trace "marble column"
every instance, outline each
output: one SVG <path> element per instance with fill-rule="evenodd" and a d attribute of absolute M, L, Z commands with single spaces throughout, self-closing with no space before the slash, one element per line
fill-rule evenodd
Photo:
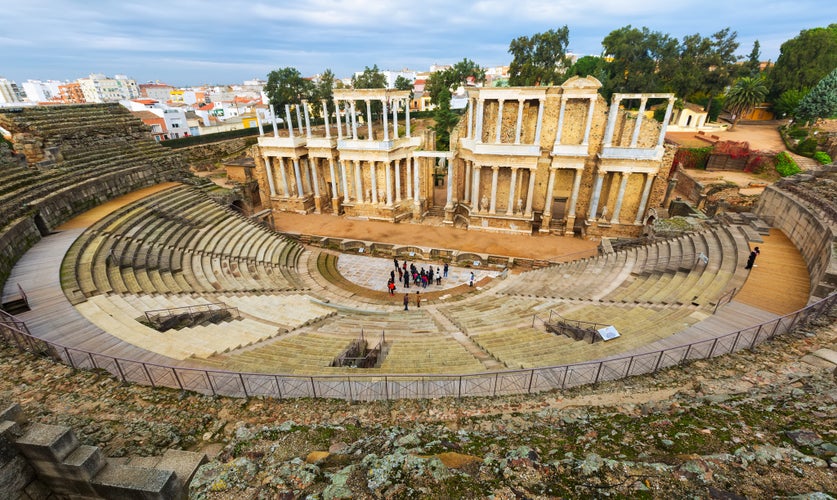
<path fill-rule="evenodd" d="M 264 136 L 264 132 L 263 123 L 260 116 L 260 112 L 257 110 L 255 115 L 257 120 L 257 124 L 259 131 L 259 136 Z"/>
<path fill-rule="evenodd" d="M 532 214 L 533 201 L 535 184 L 536 173 L 536 169 L 529 169 L 529 183 L 527 195 L 525 214 L 523 215 L 526 217 L 530 217 Z"/>
<path fill-rule="evenodd" d="M 641 98 L 641 102 L 633 132 L 630 145 L 631 148 L 635 148 L 637 145 L 639 137 L 644 116 L 645 109 L 647 102 L 647 97 Z"/>
<path fill-rule="evenodd" d="M 597 215 L 598 206 L 603 182 L 605 173 L 599 170 L 596 175 L 593 188 L 591 194 L 591 198 L 588 216 L 588 220 L 595 220 Z"/>
<path fill-rule="evenodd" d="M 336 120 L 337 136 L 338 140 L 342 140 L 343 136 L 341 119 L 340 118 L 340 111 L 339 100 L 335 100 L 335 116 Z"/>
<path fill-rule="evenodd" d="M 622 172 L 622 180 L 619 184 L 619 191 L 616 196 L 616 204 L 613 208 L 613 215 L 610 219 L 610 224 L 619 224 L 619 214 L 622 210 L 622 202 L 625 198 L 625 190 L 628 186 L 628 179 L 632 174 L 629 172 Z"/>
<path fill-rule="evenodd" d="M 621 100 L 621 98 L 614 95 L 612 99 L 611 105 L 608 111 L 608 118 L 604 138 L 604 147 L 611 147 L 613 138 L 616 119 L 619 112 L 619 107 Z"/>
<path fill-rule="evenodd" d="M 397 140 L 399 136 L 398 133 L 398 126 L 397 109 L 398 107 L 396 102 L 392 102 L 392 112 L 393 134 L 393 138 Z"/>
<path fill-rule="evenodd" d="M 354 172 L 355 175 L 356 199 L 358 203 L 364 203 L 365 201 L 363 192 L 362 179 L 361 169 L 360 164 L 360 160 L 353 160 Z"/>
<path fill-rule="evenodd" d="M 356 106 L 354 101 L 351 101 L 351 110 L 352 140 L 358 140 L 357 127 L 358 123 Z"/>
<path fill-rule="evenodd" d="M 515 144 L 520 144 L 522 129 L 522 123 L 523 113 L 525 101 L 524 99 L 518 99 L 518 110 L 516 126 L 515 133 Z"/>
<path fill-rule="evenodd" d="M 373 160 L 369 161 L 370 169 L 371 191 L 371 201 L 374 205 L 378 203 L 377 184 L 376 161 Z"/>
<path fill-rule="evenodd" d="M 290 105 L 286 104 L 285 107 L 286 116 L 288 131 L 289 129 L 289 136 L 292 140 L 294 137 L 294 130 L 290 108 Z"/>
<path fill-rule="evenodd" d="M 294 158 L 293 161 L 294 172 L 298 195 L 301 199 L 304 196 L 302 179 L 299 162 L 298 158 Z"/>
<path fill-rule="evenodd" d="M 337 199 L 339 194 L 337 185 L 335 168 L 334 165 L 334 159 L 330 157 L 328 160 L 329 162 L 329 170 L 331 182 L 332 196 L 332 200 Z"/>
<path fill-rule="evenodd" d="M 324 119 L 325 130 L 326 138 L 331 138 L 330 129 L 329 116 L 327 104 L 327 100 L 323 99 L 321 101 Z"/>
<path fill-rule="evenodd" d="M 568 216 L 573 218 L 576 216 L 576 212 L 578 197 L 580 189 L 580 184 L 583 172 L 583 169 L 575 169 L 574 172 L 573 185 L 570 199 L 569 201 Z"/>
<path fill-rule="evenodd" d="M 473 114 L 474 116 L 473 109 L 473 99 L 469 99 L 468 106 L 467 129 L 467 139 L 473 139 Z"/>
<path fill-rule="evenodd" d="M 555 177 L 556 173 L 556 169 L 550 167 L 545 199 L 544 206 L 544 217 L 549 217 L 551 221 L 553 197 L 554 198 L 553 194 Z"/>
<path fill-rule="evenodd" d="M 401 188 L 400 170 L 400 166 L 401 160 L 394 160 L 395 191 L 395 199 L 396 203 L 400 203 L 402 199 Z"/>
<path fill-rule="evenodd" d="M 389 132 L 388 113 L 388 109 L 386 99 L 382 99 L 383 127 L 384 136 L 383 141 L 389 141 Z"/>
<path fill-rule="evenodd" d="M 543 115 L 544 111 L 544 100 L 539 98 L 538 101 L 538 111 L 537 115 L 536 128 L 534 142 L 535 145 L 540 145 L 540 141 L 542 128 Z"/>
<path fill-rule="evenodd" d="M 312 185 L 310 163 L 310 161 L 307 156 L 306 158 L 300 160 L 300 165 L 302 174 L 303 186 L 303 191 L 304 195 L 309 195 L 312 191 Z"/>
<path fill-rule="evenodd" d="M 565 111 L 567 101 L 567 97 L 562 96 L 560 101 L 559 114 L 555 139 L 555 145 L 559 145 L 561 144 Z"/>
<path fill-rule="evenodd" d="M 666 131 L 671 117 L 673 106 L 675 102 L 675 98 L 673 97 L 669 99 L 669 100 L 662 125 L 660 129 L 660 134 L 657 143 L 657 147 L 662 147 L 664 143 Z M 700 124 L 697 125 L 700 126 Z"/>
<path fill-rule="evenodd" d="M 279 137 L 275 109 L 273 103 L 272 105 L 271 103 L 270 108 L 274 137 Z"/>
<path fill-rule="evenodd" d="M 405 160 L 405 172 L 406 188 L 405 197 L 409 199 L 413 196 L 412 181 L 412 176 L 413 164 L 414 160 L 413 157 L 406 157 Z"/>
<path fill-rule="evenodd" d="M 306 137 L 310 139 L 311 137 L 311 131 L 309 113 L 308 105 L 307 101 L 303 101 L 304 116 L 305 122 L 306 133 Z"/>
<path fill-rule="evenodd" d="M 385 161 L 383 163 L 385 170 L 386 194 L 386 202 L 387 206 L 392 206 L 393 202 L 391 165 L 391 162 Z"/>
<path fill-rule="evenodd" d="M 275 196 L 276 194 L 275 186 L 273 176 L 273 172 L 272 170 L 270 156 L 265 155 L 263 158 L 265 165 L 266 175 L 269 187 L 270 196 Z"/>
<path fill-rule="evenodd" d="M 418 158 L 413 157 L 413 173 L 414 201 L 417 206 L 421 205 L 420 196 L 421 193 L 420 188 L 420 177 L 419 166 L 417 162 Z"/>
<path fill-rule="evenodd" d="M 504 100 L 500 99 L 498 102 L 498 110 L 496 123 L 495 140 L 495 144 L 500 144 L 501 142 L 502 115 L 503 115 Z"/>
<path fill-rule="evenodd" d="M 515 210 L 515 188 L 517 181 L 517 175 L 518 167 L 512 166 L 511 170 L 509 186 L 509 193 L 506 214 L 510 216 L 514 214 Z"/>
<path fill-rule="evenodd" d="M 475 138 L 477 143 L 482 143 L 483 122 L 484 106 L 484 101 L 481 97 L 478 101 L 477 113 L 476 122 L 476 136 Z"/>
<path fill-rule="evenodd" d="M 471 191 L 470 193 L 472 174 L 472 162 L 468 160 L 464 160 L 465 164 L 464 183 L 464 187 L 463 200 L 465 204 L 470 203 L 471 199 Z"/>
<path fill-rule="evenodd" d="M 318 170 L 317 166 L 319 159 L 314 157 L 313 161 L 309 158 L 308 160 L 310 171 L 313 189 L 315 197 L 319 197 L 320 196 L 318 176 Z"/>
<path fill-rule="evenodd" d="M 347 169 L 348 160 L 341 160 L 340 163 L 342 184 L 343 190 L 344 203 L 348 203 L 350 200 L 350 193 L 348 189 L 348 167 Z"/>
<path fill-rule="evenodd" d="M 284 159 L 283 157 L 278 157 L 281 176 L 282 181 L 283 193 L 286 198 L 290 197 L 290 188 L 287 177 Z"/>
<path fill-rule="evenodd" d="M 294 107 L 297 120 L 297 130 L 300 136 L 304 135 L 303 134 L 303 123 L 300 111 L 300 105 L 295 105 Z"/>
<path fill-rule="evenodd" d="M 447 173 L 446 180 L 447 194 L 446 192 L 447 198 L 445 208 L 450 210 L 453 206 L 453 158 L 447 160 Z"/>
<path fill-rule="evenodd" d="M 499 166 L 492 166 L 492 175 L 491 192 L 489 210 L 489 214 L 496 214 L 496 199 L 498 183 Z"/>
<path fill-rule="evenodd" d="M 485 210 L 486 207 L 481 207 L 480 192 L 480 174 L 481 166 L 474 164 L 474 169 L 473 173 L 474 177 L 472 198 L 474 207 L 479 211 Z"/>
<path fill-rule="evenodd" d="M 648 200 L 650 195 L 650 191 L 654 181 L 655 175 L 650 173 L 646 175 L 645 184 L 643 190 L 640 205 L 634 223 L 639 224 L 643 222 L 644 215 L 647 205 Z"/>
<path fill-rule="evenodd" d="M 367 140 L 372 142 L 373 138 L 372 124 L 371 105 L 371 100 L 365 100 L 366 106 L 366 116 L 368 135 Z"/>
<path fill-rule="evenodd" d="M 582 142 L 583 145 L 589 145 L 589 138 L 591 130 L 594 113 L 595 108 L 596 98 L 589 98 L 588 111 L 585 124 L 585 130 Z"/>
<path fill-rule="evenodd" d="M 406 137 L 409 138 L 411 137 L 411 129 L 410 112 L 410 108 L 408 104 L 406 107 Z"/>

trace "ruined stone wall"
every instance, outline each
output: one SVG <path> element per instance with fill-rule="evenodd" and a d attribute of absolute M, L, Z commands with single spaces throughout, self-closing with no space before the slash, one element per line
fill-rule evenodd
<path fill-rule="evenodd" d="M 236 138 L 212 143 L 180 148 L 174 150 L 180 154 L 188 165 L 197 170 L 213 168 L 222 160 L 238 153 L 245 152 L 256 141 L 255 137 Z"/>

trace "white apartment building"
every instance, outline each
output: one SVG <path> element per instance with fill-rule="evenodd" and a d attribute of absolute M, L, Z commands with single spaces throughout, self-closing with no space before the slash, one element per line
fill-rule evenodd
<path fill-rule="evenodd" d="M 60 97 L 60 91 L 59 86 L 64 84 L 64 82 L 53 80 L 49 80 L 45 82 L 38 80 L 33 80 L 29 79 L 21 85 L 26 95 L 26 100 L 35 103 L 43 102 L 52 100 L 53 98 Z"/>
<path fill-rule="evenodd" d="M 23 97 L 19 88 L 16 83 L 5 78 L 0 77 L 0 105 L 8 105 L 22 102 Z"/>
<path fill-rule="evenodd" d="M 81 78 L 77 80 L 81 88 L 86 101 L 92 103 L 117 102 L 121 100 L 138 98 L 140 95 L 139 88 L 135 80 L 131 79 L 124 75 L 115 75 L 112 79 L 102 74 L 92 74 L 85 78 Z"/>

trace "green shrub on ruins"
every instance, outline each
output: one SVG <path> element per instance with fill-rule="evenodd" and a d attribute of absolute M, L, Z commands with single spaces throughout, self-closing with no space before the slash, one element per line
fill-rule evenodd
<path fill-rule="evenodd" d="M 794 175 L 802 171 L 793 159 L 787 152 L 781 152 L 776 157 L 776 171 L 783 177 Z"/>
<path fill-rule="evenodd" d="M 818 151 L 813 154 L 812 158 L 819 163 L 824 165 L 831 164 L 832 160 L 830 156 L 826 153 L 822 151 Z"/>

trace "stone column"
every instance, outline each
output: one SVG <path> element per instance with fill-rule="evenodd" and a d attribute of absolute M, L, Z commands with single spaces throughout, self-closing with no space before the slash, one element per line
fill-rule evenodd
<path fill-rule="evenodd" d="M 643 121 L 645 108 L 647 103 L 647 97 L 642 97 L 641 100 L 640 108 L 639 108 L 636 121 L 632 135 L 630 146 L 631 148 L 635 148 L 637 145 L 642 123 Z"/>
<path fill-rule="evenodd" d="M 389 130 L 388 115 L 388 111 L 386 99 L 382 99 L 383 127 L 384 137 L 383 141 L 389 141 Z"/>
<path fill-rule="evenodd" d="M 617 196 L 617 199 L 614 208 L 612 217 L 610 222 L 613 224 L 619 223 L 619 217 L 622 206 L 628 180 L 631 174 L 630 172 L 623 172 L 621 175 L 621 180 Z"/>
<path fill-rule="evenodd" d="M 336 122 L 337 134 L 338 140 L 342 140 L 343 136 L 342 129 L 342 125 L 340 117 L 340 111 L 339 100 L 335 100 L 335 108 Z"/>
<path fill-rule="evenodd" d="M 551 221 L 551 210 L 554 196 L 553 195 L 555 175 L 556 175 L 556 169 L 550 167 L 545 199 L 544 208 L 544 218 L 548 217 Z"/>
<path fill-rule="evenodd" d="M 535 184 L 536 170 L 534 169 L 529 169 L 529 183 L 527 195 L 525 214 L 523 215 L 526 217 L 530 217 L 532 214 L 533 201 Z"/>
<path fill-rule="evenodd" d="M 474 176 L 473 184 L 472 201 L 474 207 L 480 212 L 480 201 L 480 175 L 481 165 L 474 164 L 473 174 Z"/>
<path fill-rule="evenodd" d="M 492 166 L 492 177 L 491 192 L 489 210 L 489 214 L 496 214 L 496 199 L 498 182 L 499 166 Z"/>
<path fill-rule="evenodd" d="M 402 199 L 401 191 L 400 168 L 400 164 L 401 160 L 399 159 L 394 161 L 395 190 L 395 199 L 396 203 L 400 203 Z"/>
<path fill-rule="evenodd" d="M 579 191 L 580 191 L 580 184 L 583 172 L 583 169 L 574 169 L 573 184 L 571 195 L 569 202 L 568 213 L 568 217 L 572 217 L 575 218 Z"/>
<path fill-rule="evenodd" d="M 617 115 L 619 112 L 619 105 L 621 101 L 621 97 L 614 95 L 612 99 L 611 105 L 608 111 L 608 118 L 604 138 L 604 147 L 611 147 L 613 138 L 616 119 Z"/>
<path fill-rule="evenodd" d="M 329 116 L 327 104 L 327 100 L 323 99 L 321 101 L 324 119 L 325 130 L 326 138 L 331 138 L 330 129 Z"/>
<path fill-rule="evenodd" d="M 556 133 L 555 140 L 555 145 L 560 145 L 561 143 L 563 127 L 567 97 L 563 96 L 562 95 L 561 99 L 559 111 L 559 115 Z"/>
<path fill-rule="evenodd" d="M 372 126 L 371 105 L 371 100 L 365 100 L 367 113 L 366 116 L 368 135 L 367 140 L 372 142 L 373 138 Z"/>
<path fill-rule="evenodd" d="M 392 184 L 391 173 L 391 163 L 388 161 L 383 162 L 385 170 L 386 194 L 386 200 L 387 206 L 392 206 L 393 202 Z"/>
<path fill-rule="evenodd" d="M 413 194 L 413 189 L 412 174 L 414 158 L 412 157 L 406 157 L 405 160 L 405 173 L 406 187 L 405 198 L 411 198 Z"/>
<path fill-rule="evenodd" d="M 336 173 L 334 165 L 334 159 L 329 156 L 328 162 L 329 160 L 329 169 L 332 193 L 332 199 L 337 199 L 339 194 L 337 184 L 336 177 Z"/>
<path fill-rule="evenodd" d="M 260 136 L 264 136 L 264 132 L 263 125 L 262 121 L 260 117 L 260 113 L 257 109 L 255 114 L 257 121 L 257 125 L 259 130 L 259 134 Z"/>
<path fill-rule="evenodd" d="M 306 158 L 300 160 L 301 162 L 300 167 L 301 167 L 303 183 L 303 193 L 306 195 L 312 193 L 312 185 L 310 163 L 310 161 L 307 156 Z"/>
<path fill-rule="evenodd" d="M 397 113 L 397 109 L 398 107 L 396 102 L 392 102 L 392 110 L 393 132 L 393 137 L 394 139 L 398 139 L 398 128 Z"/>
<path fill-rule="evenodd" d="M 410 112 L 410 108 L 409 103 L 406 107 L 406 137 L 409 138 L 411 137 L 411 131 Z"/>
<path fill-rule="evenodd" d="M 319 159 L 315 157 L 312 162 L 310 158 L 308 160 L 311 176 L 312 181 L 312 185 L 315 197 L 319 197 L 320 196 L 318 176 L 318 170 L 317 166 Z"/>
<path fill-rule="evenodd" d="M 303 123 L 300 111 L 300 105 L 295 105 L 295 112 L 297 120 L 297 130 L 298 132 L 301 137 L 303 133 L 302 129 L 303 127 Z"/>
<path fill-rule="evenodd" d="M 471 192 L 470 192 L 472 176 L 472 162 L 468 160 L 465 160 L 464 191 L 463 195 L 464 199 L 463 198 L 464 203 L 469 203 L 471 200 Z"/>
<path fill-rule="evenodd" d="M 518 110 L 516 126 L 515 135 L 515 144 L 520 144 L 522 129 L 522 124 L 523 112 L 525 101 L 524 99 L 518 99 Z"/>
<path fill-rule="evenodd" d="M 294 158 L 293 161 L 295 180 L 297 187 L 298 196 L 301 198 L 304 196 L 302 178 L 300 170 L 299 160 L 296 158 Z"/>
<path fill-rule="evenodd" d="M 495 141 L 496 144 L 500 144 L 501 142 L 502 115 L 503 115 L 504 100 L 500 99 L 498 102 L 498 110 L 496 122 Z"/>
<path fill-rule="evenodd" d="M 515 206 L 515 188 L 517 181 L 517 173 L 518 167 L 512 166 L 511 169 L 511 175 L 509 185 L 509 192 L 507 208 L 506 214 L 510 216 L 514 214 Z"/>
<path fill-rule="evenodd" d="M 662 147 L 664 143 L 666 131 L 671 117 L 673 106 L 675 102 L 675 97 L 669 98 L 667 107 L 662 125 L 660 129 L 660 134 L 657 143 L 657 147 Z M 697 125 L 700 126 L 700 124 Z"/>
<path fill-rule="evenodd" d="M 265 154 L 262 158 L 264 161 L 264 165 L 265 177 L 267 177 L 267 185 L 270 192 L 270 196 L 276 196 L 276 186 L 273 185 L 273 170 L 270 166 L 270 157 Z"/>
<path fill-rule="evenodd" d="M 473 114 L 474 116 L 473 109 L 473 99 L 469 98 L 468 107 L 467 130 L 467 139 L 473 139 Z"/>
<path fill-rule="evenodd" d="M 310 139 L 311 137 L 311 131 L 309 114 L 308 103 L 307 101 L 303 101 L 304 116 L 305 122 L 306 133 L 306 137 Z"/>
<path fill-rule="evenodd" d="M 476 122 L 476 136 L 475 138 L 477 143 L 482 143 L 483 122 L 484 106 L 484 99 L 479 98 L 478 102 Z"/>
<path fill-rule="evenodd" d="M 348 203 L 350 200 L 350 194 L 348 188 L 348 167 L 347 169 L 348 160 L 341 160 L 340 162 L 342 183 L 343 189 L 344 203 Z"/>
<path fill-rule="evenodd" d="M 446 198 L 447 196 L 446 202 L 445 209 L 451 209 L 453 206 L 453 158 L 447 160 L 447 166 L 446 185 L 447 189 Z"/>
<path fill-rule="evenodd" d="M 414 180 L 413 178 L 414 194 L 414 202 L 417 207 L 421 205 L 420 196 L 421 193 L 420 188 L 420 177 L 419 166 L 417 163 L 418 158 L 413 157 L 413 172 Z"/>
<path fill-rule="evenodd" d="M 378 203 L 377 186 L 377 181 L 376 162 L 373 160 L 369 161 L 370 169 L 371 191 L 371 201 L 374 205 Z"/>
<path fill-rule="evenodd" d="M 596 100 L 596 97 L 591 97 L 589 100 L 587 117 L 586 117 L 584 137 L 583 136 L 582 143 L 584 145 L 589 145 L 589 138 L 592 125 L 592 119 L 593 119 Z"/>
<path fill-rule="evenodd" d="M 639 224 L 643 222 L 644 215 L 647 205 L 648 200 L 650 195 L 650 192 L 655 176 L 654 174 L 648 173 L 646 176 L 645 183 L 642 194 L 641 201 L 634 223 Z"/>
<path fill-rule="evenodd" d="M 289 184 L 287 178 L 285 165 L 283 157 L 278 157 L 279 161 L 279 165 L 281 174 L 282 184 L 284 197 L 290 197 L 290 189 Z"/>
<path fill-rule="evenodd" d="M 279 137 L 276 117 L 274 106 L 272 103 L 270 106 L 271 117 L 272 119 L 272 125 L 274 136 L 275 137 Z"/>
<path fill-rule="evenodd" d="M 595 220 L 598 207 L 601 190 L 605 173 L 599 170 L 596 175 L 593 188 L 591 194 L 591 199 L 588 216 L 588 220 Z"/>
<path fill-rule="evenodd" d="M 294 130 L 292 121 L 291 117 L 290 106 L 286 103 L 285 108 L 287 124 L 289 132 L 289 136 L 292 140 L 294 137 Z"/>
<path fill-rule="evenodd" d="M 542 124 L 544 109 L 544 100 L 540 98 L 538 100 L 538 110 L 534 143 L 536 145 L 540 145 L 540 141 L 542 128 Z"/>
<path fill-rule="evenodd" d="M 360 163 L 360 160 L 353 160 L 355 179 L 356 202 L 360 203 L 364 203 L 365 201 L 363 193 L 362 179 Z"/>
<path fill-rule="evenodd" d="M 354 101 L 351 101 L 351 107 L 352 137 L 353 141 L 358 139 L 357 128 L 357 113 L 355 103 Z"/>

